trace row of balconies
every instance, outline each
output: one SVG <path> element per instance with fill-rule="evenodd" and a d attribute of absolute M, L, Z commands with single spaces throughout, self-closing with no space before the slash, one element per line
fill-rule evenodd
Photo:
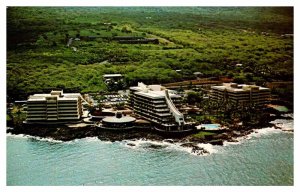
<path fill-rule="evenodd" d="M 82 107 L 74 106 L 58 106 L 58 109 L 78 109 Z"/>
<path fill-rule="evenodd" d="M 27 108 L 27 111 L 46 111 L 47 108 L 33 108 L 29 107 L 31 108 Z"/>
<path fill-rule="evenodd" d="M 57 115 L 59 116 L 63 116 L 61 117 L 70 116 L 76 116 L 80 115 L 77 113 L 63 113 L 65 114 L 62 113 Z"/>
<path fill-rule="evenodd" d="M 137 111 L 135 112 L 144 118 L 150 121 L 157 123 L 171 122 L 173 120 L 170 118 L 158 118 L 154 116 L 148 114 L 141 111 Z"/>
<path fill-rule="evenodd" d="M 138 99 L 145 102 L 156 103 L 154 104 L 159 103 L 165 103 L 165 99 L 164 98 L 160 99 L 155 99 L 157 100 L 151 99 L 150 99 L 143 97 L 135 96 L 134 99 Z"/>
<path fill-rule="evenodd" d="M 40 105 L 38 106 L 30 105 L 29 104 L 28 109 L 38 109 L 53 108 L 78 108 L 78 106 L 77 105 L 63 106 L 58 105 L 60 106 L 54 105 L 43 105 L 45 106 Z"/>
<path fill-rule="evenodd" d="M 58 100 L 59 105 L 60 104 L 67 103 L 77 103 L 78 101 L 79 100 Z M 79 101 L 79 102 L 80 102 L 81 101 Z"/>
<path fill-rule="evenodd" d="M 142 113 L 145 115 L 158 120 L 163 121 L 168 121 L 172 117 L 170 113 L 169 115 L 164 117 L 160 116 L 156 115 L 158 114 L 149 113 L 149 112 L 137 109 L 135 109 L 135 112 Z"/>
<path fill-rule="evenodd" d="M 58 107 L 71 106 L 76 106 L 77 108 L 78 104 L 76 103 L 60 103 L 59 102 Z"/>
<path fill-rule="evenodd" d="M 137 100 L 135 100 L 134 103 L 135 106 L 137 104 L 147 106 L 155 108 L 164 108 L 168 106 L 165 104 L 157 104 L 147 103 Z"/>
<path fill-rule="evenodd" d="M 57 104 L 57 100 L 46 100 L 47 104 Z"/>
<path fill-rule="evenodd" d="M 144 107 L 135 106 L 134 108 L 149 112 L 149 113 L 158 114 L 156 115 L 163 114 L 171 114 L 169 111 L 169 110 L 164 111 L 169 113 L 162 113 L 158 111 L 150 109 L 148 109 Z"/>
<path fill-rule="evenodd" d="M 252 95 L 248 95 L 244 96 L 245 95 L 241 95 L 237 96 L 230 96 L 226 97 L 229 99 L 236 100 L 250 100 L 250 98 L 252 99 L 256 99 L 265 100 L 269 98 L 269 97 Z M 211 98 L 224 99 L 225 97 L 224 95 L 220 96 L 212 95 Z"/>
<path fill-rule="evenodd" d="M 75 116 L 76 115 L 72 116 L 58 116 L 58 119 L 80 119 L 80 116 L 79 115 Z"/>
<path fill-rule="evenodd" d="M 166 108 L 155 108 L 151 106 L 150 107 L 147 105 L 136 104 L 134 107 L 137 107 L 149 110 L 155 112 L 169 112 L 169 108 L 165 107 Z"/>
<path fill-rule="evenodd" d="M 30 116 L 29 118 L 28 116 L 26 120 L 53 120 L 68 119 L 80 119 L 80 116 Z"/>
<path fill-rule="evenodd" d="M 27 100 L 27 104 L 46 104 L 46 100 Z"/>
<path fill-rule="evenodd" d="M 77 113 L 71 113 L 69 114 L 27 114 L 27 117 L 45 117 L 49 116 L 54 117 L 52 116 L 65 117 L 69 117 L 67 116 L 72 117 L 73 117 L 77 116 L 76 117 L 80 115 Z"/>
<path fill-rule="evenodd" d="M 45 101 L 44 103 L 28 103 L 27 101 L 27 107 L 33 106 L 31 107 L 38 106 L 46 106 L 46 105 Z"/>
<path fill-rule="evenodd" d="M 269 95 L 270 93 L 269 91 L 265 92 L 230 92 L 224 93 L 226 92 L 219 92 L 221 91 L 217 92 L 215 91 L 211 93 L 213 94 L 211 95 L 215 95 L 224 96 L 226 93 L 229 96 L 234 96 L 232 97 L 241 96 L 257 95 L 265 96 L 263 95 Z"/>
<path fill-rule="evenodd" d="M 47 118 L 45 117 L 27 117 L 28 122 L 29 121 L 42 120 L 47 120 Z"/>
<path fill-rule="evenodd" d="M 31 115 L 27 114 L 27 118 L 32 118 L 30 117 L 35 118 L 42 117 L 40 118 L 44 118 L 48 116 L 46 114 L 42 115 L 44 114 L 29 114 Z"/>
<path fill-rule="evenodd" d="M 164 99 L 154 100 L 146 99 L 142 97 L 135 96 L 133 99 L 134 100 L 139 100 L 143 102 L 150 103 L 165 103 L 165 99 L 163 98 Z"/>
<path fill-rule="evenodd" d="M 41 113 L 46 113 L 46 110 L 39 111 L 37 110 L 31 111 L 33 110 L 27 110 L 27 114 L 31 114 L 38 113 L 43 114 Z"/>

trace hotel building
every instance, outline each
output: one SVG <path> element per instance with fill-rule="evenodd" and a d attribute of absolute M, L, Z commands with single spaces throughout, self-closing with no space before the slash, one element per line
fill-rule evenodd
<path fill-rule="evenodd" d="M 213 101 L 222 102 L 226 102 L 234 104 L 236 104 L 239 106 L 243 106 L 251 104 L 253 104 L 257 106 L 263 106 L 263 105 L 268 103 L 270 98 L 270 89 L 268 88 L 258 86 L 254 85 L 239 84 L 239 85 L 235 83 L 223 83 L 223 85 L 221 86 L 212 86 L 211 89 L 211 97 L 210 97 Z"/>
<path fill-rule="evenodd" d="M 81 117 L 83 112 L 82 109 L 82 96 L 78 93 L 63 93 L 63 91 L 51 91 L 51 94 L 35 94 L 28 97 L 27 104 L 27 122 L 48 121 L 70 121 L 79 120 Z"/>
<path fill-rule="evenodd" d="M 134 87 L 130 87 L 129 104 L 134 111 L 134 113 L 155 124 L 161 129 L 167 131 L 179 131 L 184 129 L 185 123 L 183 113 L 179 112 L 176 106 L 180 106 L 181 97 L 159 85 L 146 85 L 142 83 L 138 83 L 138 86 Z"/>

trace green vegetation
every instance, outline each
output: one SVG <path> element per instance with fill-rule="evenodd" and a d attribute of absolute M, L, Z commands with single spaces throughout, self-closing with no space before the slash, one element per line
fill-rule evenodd
<path fill-rule="evenodd" d="M 202 101 L 203 95 L 199 93 L 201 92 L 188 92 L 187 95 L 186 99 L 188 104 L 193 105 L 197 103 L 200 103 Z"/>
<path fill-rule="evenodd" d="M 7 120 L 6 120 L 9 126 L 9 124 L 11 124 L 15 127 L 21 127 L 24 120 L 25 122 L 26 118 L 26 114 L 23 110 L 23 107 L 22 107 L 18 105 L 14 105 L 12 109 L 8 115 L 7 113 Z"/>
<path fill-rule="evenodd" d="M 215 135 L 215 133 L 203 131 L 198 132 L 200 133 L 194 134 L 192 135 L 193 137 L 200 138 L 204 139 L 205 137 L 206 136 Z"/>
<path fill-rule="evenodd" d="M 254 82 L 261 84 L 266 81 L 286 80 L 293 81 L 293 38 L 281 35 L 293 33 L 293 8 L 269 7 L 242 7 L 238 8 L 196 7 L 130 7 L 83 7 L 8 7 L 7 12 L 7 93 L 11 99 L 25 99 L 30 93 L 48 92 L 52 89 L 62 89 L 66 92 L 104 92 L 108 90 L 102 79 L 102 75 L 108 73 L 120 73 L 125 75 L 124 82 L 115 86 L 120 87 L 127 87 L 142 81 L 147 84 L 154 83 L 166 83 L 195 78 L 193 73 L 199 71 L 206 77 L 217 77 L 224 76 L 233 77 L 235 82 Z M 121 44 L 111 39 L 116 36 L 135 36 L 159 39 L 160 44 Z M 73 37 L 71 45 L 67 46 L 68 40 Z M 243 64 L 241 67 L 236 67 L 237 62 Z M 80 41 L 73 40 L 78 36 Z"/>

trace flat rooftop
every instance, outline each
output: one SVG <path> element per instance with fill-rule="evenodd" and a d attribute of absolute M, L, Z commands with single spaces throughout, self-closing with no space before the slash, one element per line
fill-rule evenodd
<path fill-rule="evenodd" d="M 118 77 L 122 77 L 122 75 L 120 74 L 106 74 L 102 76 L 105 78 L 111 78 Z"/>
<path fill-rule="evenodd" d="M 46 101 L 46 98 L 56 98 L 58 100 L 78 100 L 78 96 L 79 97 L 82 95 L 79 93 L 62 93 L 62 91 L 58 94 L 56 93 L 59 93 L 55 91 L 53 96 L 53 92 L 52 92 L 49 94 L 38 94 L 30 95 L 28 99 L 28 101 Z"/>
<path fill-rule="evenodd" d="M 143 96 L 154 99 L 164 98 L 165 96 L 165 92 L 166 88 L 160 85 L 146 85 L 143 83 L 138 83 L 138 86 L 132 87 L 130 87 L 130 90 L 132 90 L 136 91 L 135 94 Z M 172 98 L 178 98 L 181 96 L 169 92 L 169 96 Z"/>
<path fill-rule="evenodd" d="M 234 92 L 244 92 L 252 90 L 250 89 L 255 89 L 259 91 L 271 90 L 269 88 L 253 85 L 242 84 L 228 83 L 223 83 L 223 85 L 219 86 L 213 86 L 210 88 L 219 90 L 224 91 L 226 89 L 227 91 Z"/>
<path fill-rule="evenodd" d="M 165 91 L 152 91 L 144 92 L 140 91 L 142 92 L 136 92 L 135 94 L 143 96 L 150 98 L 155 99 L 165 98 Z M 169 92 L 169 96 L 172 98 L 178 98 L 181 96 L 173 94 L 172 93 L 170 94 Z"/>
<path fill-rule="evenodd" d="M 126 123 L 133 122 L 137 119 L 136 118 L 128 116 L 123 116 L 120 118 L 118 118 L 114 116 L 112 117 L 106 117 L 101 121 L 108 123 Z"/>

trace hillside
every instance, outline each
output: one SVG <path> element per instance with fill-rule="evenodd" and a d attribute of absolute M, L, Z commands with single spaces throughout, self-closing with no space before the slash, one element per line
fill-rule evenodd
<path fill-rule="evenodd" d="M 7 94 L 12 99 L 25 99 L 30 93 L 43 92 L 59 88 L 63 89 L 67 92 L 93 92 L 106 91 L 107 88 L 103 82 L 102 75 L 106 73 L 121 73 L 125 75 L 125 82 L 121 87 L 127 87 L 141 81 L 145 83 L 167 83 L 195 78 L 193 73 L 199 71 L 203 73 L 204 77 L 215 77 L 224 76 L 231 77 L 238 82 L 255 82 L 259 84 L 268 81 L 293 81 L 293 36 L 284 34 L 293 34 L 293 8 L 269 7 L 129 7 L 9 7 L 7 13 Z M 118 36 L 130 36 L 159 39 L 159 44 L 124 44 L 112 39 Z M 78 37 L 80 41 L 73 40 L 71 46 L 67 46 L 69 39 Z M 240 68 L 236 67 L 237 62 L 244 65 Z"/>

